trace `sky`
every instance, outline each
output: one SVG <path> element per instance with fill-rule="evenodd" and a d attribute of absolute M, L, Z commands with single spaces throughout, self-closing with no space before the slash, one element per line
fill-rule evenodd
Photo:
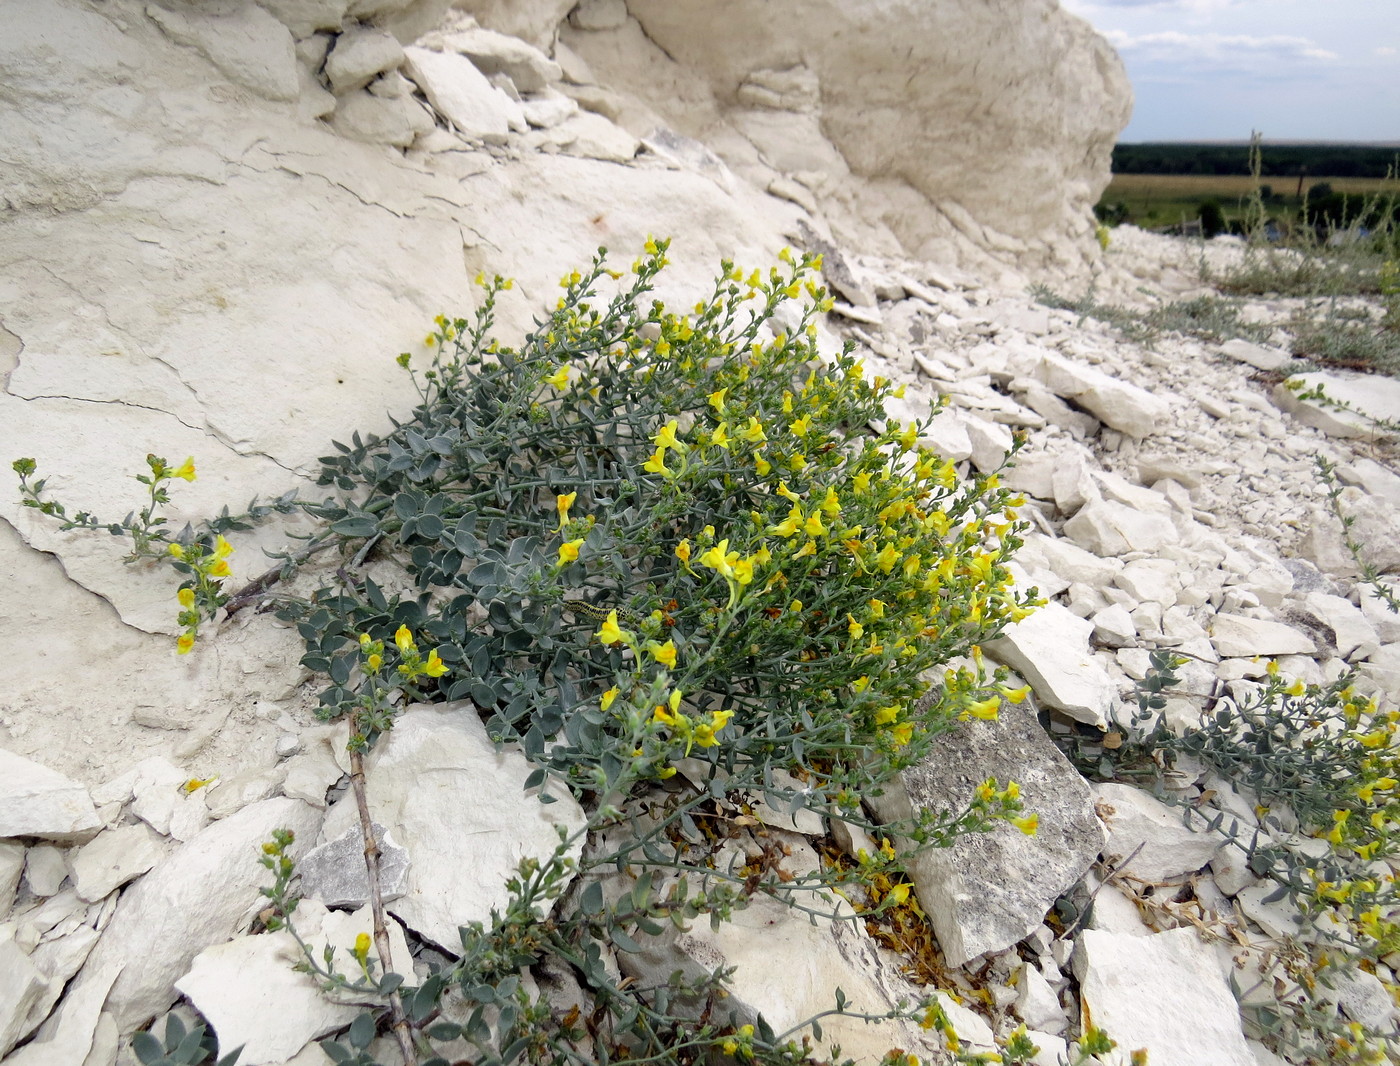
<path fill-rule="evenodd" d="M 1116 47 L 1128 70 L 1136 98 L 1133 119 L 1118 139 L 1124 142 L 1222 140 L 1245 140 L 1257 129 L 1269 140 L 1400 142 L 1400 0 L 1061 0 L 1061 6 L 1093 24 Z"/>

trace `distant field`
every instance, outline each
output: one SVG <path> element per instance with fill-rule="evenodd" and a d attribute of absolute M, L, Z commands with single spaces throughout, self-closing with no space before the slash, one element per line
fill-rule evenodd
<path fill-rule="evenodd" d="M 1195 218 L 1203 201 L 1216 199 L 1229 219 L 1242 214 L 1242 203 L 1254 187 L 1254 179 L 1248 175 L 1161 174 L 1115 174 L 1100 202 L 1107 204 L 1126 204 L 1131 221 L 1147 227 L 1175 223 L 1183 217 Z M 1325 183 L 1336 193 L 1360 197 L 1387 190 L 1396 191 L 1396 183 L 1377 178 L 1319 176 L 1304 178 L 1304 189 Z M 1297 208 L 1298 178 L 1281 176 L 1260 179 L 1272 194 L 1268 206 L 1273 214 L 1292 214 Z"/>

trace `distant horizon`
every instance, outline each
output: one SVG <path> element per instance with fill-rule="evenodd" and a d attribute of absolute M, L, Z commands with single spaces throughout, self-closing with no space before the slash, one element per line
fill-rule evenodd
<path fill-rule="evenodd" d="M 1119 137 L 1120 143 L 1246 143 L 1251 130 L 1260 130 L 1270 144 L 1352 144 L 1388 147 L 1400 145 L 1400 3 L 1395 0 L 1330 0 L 1323 6 L 1312 0 L 1059 0 L 1065 10 L 1086 20 L 1113 46 L 1125 64 L 1136 100 L 1131 120 Z"/>
<path fill-rule="evenodd" d="M 1261 139 L 1261 145 L 1310 147 L 1315 146 L 1373 148 L 1394 148 L 1400 151 L 1400 140 L 1368 140 L 1289 138 L 1266 138 Z M 1185 145 L 1210 145 L 1247 147 L 1252 143 L 1250 138 L 1194 138 L 1188 137 L 1164 138 L 1125 139 L 1120 137 L 1115 144 L 1148 145 L 1162 144 Z"/>

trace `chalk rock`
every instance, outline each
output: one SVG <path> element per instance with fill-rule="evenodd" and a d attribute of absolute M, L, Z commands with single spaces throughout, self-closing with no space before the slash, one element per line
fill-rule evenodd
<path fill-rule="evenodd" d="M 1354 966 L 1343 965 L 1328 971 L 1325 982 L 1319 982 L 1317 992 L 1318 998 L 1338 1004 L 1348 1017 L 1370 1028 L 1382 1031 L 1393 1030 L 1400 1013 L 1382 981 L 1373 974 Z"/>
<path fill-rule="evenodd" d="M 56 847 L 45 845 L 30 847 L 26 856 L 24 879 L 29 890 L 37 896 L 50 897 L 57 893 L 67 876 L 67 869 L 64 863 L 63 851 Z"/>
<path fill-rule="evenodd" d="M 1136 787 L 1112 782 L 1093 785 L 1095 805 L 1110 834 L 1103 853 L 1113 861 L 1126 860 L 1141 845 L 1136 855 L 1118 869 L 1149 881 L 1161 881 L 1200 869 L 1216 854 L 1221 842 L 1215 834 L 1193 831 L 1183 823 L 1183 809 L 1170 807 Z"/>
<path fill-rule="evenodd" d="M 1247 341 L 1241 338 L 1233 338 L 1223 343 L 1219 348 L 1222 354 L 1261 370 L 1276 371 L 1293 359 L 1291 353 L 1280 349 L 1267 347 Z"/>
<path fill-rule="evenodd" d="M 159 837 L 145 824 L 137 824 L 118 828 L 105 830 L 87 844 L 71 852 L 66 862 L 79 898 L 90 901 L 102 899 L 115 889 L 150 870 L 164 857 L 165 849 Z"/>
<path fill-rule="evenodd" d="M 296 100 L 299 90 L 294 42 L 286 27 L 255 3 L 225 9 L 221 14 L 205 14 L 164 7 L 152 2 L 146 9 L 147 13 L 175 43 L 196 49 L 226 76 L 239 85 L 269 99 L 283 101 Z"/>
<path fill-rule="evenodd" d="M 101 826 L 88 791 L 80 784 L 31 760 L 0 748 L 0 837 L 37 837 L 59 843 L 75 843 L 91 839 Z"/>
<path fill-rule="evenodd" d="M 1113 377 L 1098 369 L 1080 364 L 1060 356 L 1046 353 L 1032 374 L 1056 395 L 1073 401 L 1089 411 L 1105 424 L 1132 437 L 1141 438 L 1152 435 L 1169 417 L 1170 408 L 1166 401 L 1137 386 Z"/>
<path fill-rule="evenodd" d="M 535 47 L 517 38 L 485 29 L 476 29 L 447 34 L 442 37 L 442 45 L 446 50 L 466 56 L 485 75 L 505 73 L 520 93 L 538 92 L 563 77 L 560 66 Z"/>
<path fill-rule="evenodd" d="M 267 10 L 286 26 L 298 40 L 308 37 L 319 30 L 330 30 L 339 31 L 350 7 L 351 0 L 259 0 L 259 5 Z"/>
<path fill-rule="evenodd" d="M 18 1040 L 26 1036 L 32 1027 L 26 1024 L 32 1008 L 39 1002 L 48 987 L 48 983 L 27 955 L 15 941 L 12 927 L 0 924 L 0 1058 L 4 1057 Z"/>
<path fill-rule="evenodd" d="M 742 123 L 760 115 L 801 134 L 793 139 L 811 144 L 813 135 L 831 140 L 825 175 L 845 183 L 847 167 L 857 172 L 851 194 L 871 203 L 905 249 L 923 259 L 941 262 L 973 245 L 1008 258 L 1040 258 L 1057 244 L 1070 256 L 1070 241 L 1093 239 L 1086 215 L 1103 181 L 1108 149 L 1127 114 L 1130 91 L 1117 58 L 1087 25 L 1038 0 L 1012 32 L 982 4 L 895 0 L 870 7 L 837 0 L 742 0 L 726 4 L 722 20 L 706 0 L 629 0 L 625 9 L 641 26 L 637 37 L 654 42 L 679 68 L 665 64 L 668 77 L 658 78 L 657 65 L 629 62 L 610 38 L 626 38 L 631 24 L 608 33 L 570 33 L 565 37 L 607 84 L 629 91 L 671 120 L 681 118 L 671 80 L 700 80 L 719 101 L 729 101 L 754 71 L 789 71 L 798 57 L 821 85 L 821 115 L 749 107 L 729 113 Z M 1006 70 L 1017 70 L 1018 88 L 1008 90 Z M 964 101 L 955 118 L 946 105 L 948 99 Z M 676 127 L 693 135 L 698 116 Z M 1054 149 L 1042 134 L 1057 129 Z"/>
<path fill-rule="evenodd" d="M 601 31 L 619 28 L 627 22 L 628 14 L 625 0 L 581 0 L 569 18 L 571 23 L 580 29 L 590 31 Z"/>
<path fill-rule="evenodd" d="M 538 93 L 532 94 L 521 101 L 522 113 L 531 127 L 547 129 L 557 126 L 578 112 L 578 104 L 572 97 L 553 89 L 547 89 Z"/>
<path fill-rule="evenodd" d="M 567 154 L 617 163 L 631 162 L 641 143 L 628 132 L 601 115 L 588 111 L 575 114 L 555 128 L 570 139 L 563 149 Z"/>
<path fill-rule="evenodd" d="M 341 835 L 309 851 L 298 865 L 303 894 L 330 907 L 359 906 L 369 901 L 369 883 L 366 869 L 362 828 L 357 824 Z M 406 893 L 408 884 L 409 855 L 382 825 L 373 824 L 372 828 L 381 852 L 379 862 L 380 887 L 385 901 L 398 899 Z"/>
<path fill-rule="evenodd" d="M 405 74 L 423 90 L 434 109 L 466 137 L 491 143 L 503 143 L 512 129 L 525 130 L 527 124 L 519 105 L 498 89 L 466 58 L 460 55 L 435 52 L 415 46 L 406 48 Z"/>
<path fill-rule="evenodd" d="M 1096 1025 L 1110 1033 L 1121 1049 L 1147 1048 L 1152 1066 L 1201 1066 L 1203 1049 L 1208 1049 L 1211 1066 L 1257 1066 L 1241 1029 L 1239 1007 L 1216 961 L 1201 943 L 1194 929 L 1184 928 L 1141 938 L 1091 930 L 1080 935 L 1074 956 L 1074 970 L 1080 981 L 1084 1008 Z"/>
<path fill-rule="evenodd" d="M 1380 375 L 1329 371 L 1296 375 L 1274 387 L 1273 398 L 1277 405 L 1299 420 L 1332 436 L 1344 438 L 1389 439 L 1395 437 L 1395 430 L 1382 429 L 1375 419 L 1400 422 L 1400 380 Z M 1345 405 L 1348 409 L 1336 407 L 1324 400 L 1300 398 L 1321 387 L 1327 398 Z"/>
<path fill-rule="evenodd" d="M 321 991 L 313 976 L 292 969 L 303 957 L 291 933 L 280 931 L 256 936 L 245 936 L 207 948 L 194 958 L 189 970 L 175 984 L 207 1020 L 217 1035 L 220 1057 L 242 1045 L 239 1062 L 254 1066 L 285 1062 L 312 1040 L 349 1024 L 361 1012 L 358 1006 L 335 1002 Z M 325 910 L 303 902 L 293 917 L 299 933 L 320 957 L 316 944 Z M 339 964 L 342 971 L 353 964 L 342 955 Z"/>
<path fill-rule="evenodd" d="M 647 984 L 665 984 L 676 970 L 693 979 L 723 967 L 735 967 L 728 997 L 714 1008 L 718 1015 L 731 1017 L 735 1025 L 752 1024 L 760 1013 L 779 1033 L 830 1007 L 839 987 L 854 1009 L 879 1014 L 912 991 L 881 959 L 875 944 L 859 923 L 818 917 L 814 922 L 774 898 L 758 895 L 717 929 L 698 921 L 684 934 L 669 928 L 658 937 L 639 936 L 643 952 L 618 952 L 618 962 L 623 972 Z M 843 1056 L 870 1066 L 880 1061 L 891 1046 L 901 1046 L 913 1053 L 936 1058 L 935 1043 L 914 1024 L 903 1021 L 869 1026 L 843 1017 L 822 1019 L 823 1046 L 840 1043 Z"/>
<path fill-rule="evenodd" d="M 1103 728 L 1107 725 L 1107 715 L 1116 691 L 1113 681 L 1095 658 L 1088 644 L 1094 626 L 1058 603 L 1050 602 L 1020 622 L 1008 626 L 1002 636 L 986 644 L 986 649 L 994 658 L 1015 670 L 1030 683 L 1041 700 L 1080 721 Z"/>
<path fill-rule="evenodd" d="M 1028 964 L 1022 967 L 1020 988 L 1016 1004 L 1016 1013 L 1028 1027 L 1060 1036 L 1068 1029 L 1068 1020 L 1058 998 L 1050 984 L 1036 967 Z"/>
<path fill-rule="evenodd" d="M 19 880 L 25 865 L 25 846 L 17 842 L 0 841 L 0 922 L 6 918 L 14 901 Z"/>
<path fill-rule="evenodd" d="M 1366 618 L 1360 608 L 1345 598 L 1318 591 L 1307 593 L 1304 602 L 1306 607 L 1326 624 L 1333 632 L 1338 655 L 1345 659 L 1359 648 L 1379 643 L 1379 636 L 1375 628 Z"/>
<path fill-rule="evenodd" d="M 1210 639 L 1222 658 L 1301 654 L 1309 654 L 1317 650 L 1314 641 L 1299 630 L 1285 624 L 1246 616 L 1220 613 L 1215 615 L 1210 625 Z"/>
<path fill-rule="evenodd" d="M 365 87 L 380 74 L 395 69 L 404 61 L 404 49 L 393 36 L 383 31 L 356 29 L 340 34 L 325 62 L 325 72 L 336 95 L 341 95 Z"/>
<path fill-rule="evenodd" d="M 1000 468 L 1013 444 L 1013 436 L 1010 430 L 999 424 L 965 413 L 962 417 L 970 443 L 972 464 L 981 472 L 988 473 Z"/>
<path fill-rule="evenodd" d="M 1156 552 L 1178 541 L 1179 536 L 1171 521 L 1158 514 L 1145 513 L 1118 502 L 1097 498 L 1091 500 L 1066 522 L 1063 528 L 1065 535 L 1077 545 L 1097 555 L 1106 557 L 1119 556 L 1135 551 Z"/>
<path fill-rule="evenodd" d="M 575 6 L 577 0 L 455 0 L 453 7 L 469 13 L 482 25 L 498 32 L 521 38 L 542 49 L 548 49 L 553 41 L 559 24 Z"/>
<path fill-rule="evenodd" d="M 412 146 L 417 138 L 436 129 L 433 120 L 418 102 L 410 98 L 383 97 L 367 91 L 355 91 L 341 98 L 331 120 L 331 126 L 341 135 L 354 140 L 375 144 L 387 144 L 402 148 Z"/>
<path fill-rule="evenodd" d="M 504 910 L 508 899 L 505 884 L 524 857 L 543 859 L 552 855 L 559 842 L 558 825 L 572 833 L 582 826 L 585 816 L 566 790 L 554 786 L 555 804 L 540 804 L 522 785 L 533 769 L 520 752 L 495 750 L 471 704 L 445 704 L 407 709 L 366 760 L 367 794 L 372 820 L 388 828 L 410 856 L 407 891 L 388 907 L 414 931 L 449 951 L 460 950 L 459 927 L 473 920 L 488 920 L 492 908 Z M 346 797 L 327 813 L 325 836 L 333 840 L 358 822 L 353 799 Z"/>
<path fill-rule="evenodd" d="M 1339 464 L 1337 470 L 1338 477 L 1345 483 L 1356 485 L 1369 494 L 1383 497 L 1395 506 L 1400 506 L 1400 475 L 1372 459 L 1360 457 L 1347 464 Z"/>
<path fill-rule="evenodd" d="M 58 1008 L 39 1028 L 30 1043 L 5 1059 L 6 1066 L 56 1066 L 67 1063 L 84 1064 L 94 1044 L 104 1001 L 119 971 L 118 967 L 112 966 L 103 972 L 95 975 L 64 998 Z"/>
<path fill-rule="evenodd" d="M 270 874 L 258 861 L 261 845 L 271 839 L 273 829 L 289 829 L 297 835 L 292 854 L 298 857 L 315 835 L 321 813 L 301 801 L 279 798 L 255 803 L 209 826 L 169 856 L 122 895 L 111 922 L 90 957 L 87 971 L 99 972 L 111 963 L 124 965 L 106 1003 L 124 1031 L 140 1025 L 168 1006 L 175 998 L 174 984 L 201 949 L 223 942 L 245 925 L 265 902 L 258 889 L 269 883 Z"/>
<path fill-rule="evenodd" d="M 1093 636 L 1096 641 L 1109 647 L 1117 648 L 1131 644 L 1137 639 L 1137 629 L 1131 616 L 1125 608 L 1116 603 L 1097 611 L 1090 620 L 1093 627 Z"/>
<path fill-rule="evenodd" d="M 960 809 L 987 777 L 1018 781 L 1027 810 L 1037 813 L 1040 824 L 1032 837 L 1005 823 L 988 833 L 962 836 L 951 847 L 930 850 L 910 859 L 910 874 L 949 965 L 957 966 L 982 953 L 1010 947 L 1040 925 L 1053 902 L 1079 880 L 1097 857 L 1107 837 L 1093 809 L 1088 785 L 1049 739 L 1029 707 L 1004 703 L 997 721 L 962 723 L 940 741 L 939 749 L 924 762 L 901 773 L 902 789 L 888 785 L 883 796 L 868 799 L 881 821 L 888 822 L 911 817 L 921 809 L 948 811 Z"/>
<path fill-rule="evenodd" d="M 1349 486 L 1342 489 L 1338 499 L 1342 512 L 1352 523 L 1348 534 L 1362 547 L 1362 559 L 1382 572 L 1400 569 L 1400 507 L 1381 496 L 1370 495 L 1355 487 Z M 1300 553 L 1325 573 L 1346 577 L 1357 575 L 1360 571 L 1345 544 L 1341 525 L 1330 507 L 1312 507 L 1308 532 L 1300 548 Z"/>

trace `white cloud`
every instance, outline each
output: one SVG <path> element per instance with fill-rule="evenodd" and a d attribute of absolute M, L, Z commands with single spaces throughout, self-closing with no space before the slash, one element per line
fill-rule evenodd
<path fill-rule="evenodd" d="M 1190 34 L 1174 31 L 1166 31 L 1134 35 L 1125 30 L 1103 30 L 1104 36 L 1119 50 L 1126 53 L 1141 53 L 1144 58 L 1177 61 L 1193 59 L 1214 64 L 1233 62 L 1248 57 L 1332 62 L 1341 58 L 1337 53 L 1320 47 L 1308 38 L 1288 35 L 1253 35 L 1208 33 Z"/>
<path fill-rule="evenodd" d="M 1201 14 L 1206 14 L 1239 5 L 1244 0 L 1061 0 L 1062 6 L 1077 13 L 1115 8 L 1162 8 L 1183 10 Z"/>
<path fill-rule="evenodd" d="M 1386 46 L 1382 46 L 1374 48 L 1374 54 L 1383 57 L 1388 57 L 1396 55 L 1398 50 L 1394 47 Z"/>

